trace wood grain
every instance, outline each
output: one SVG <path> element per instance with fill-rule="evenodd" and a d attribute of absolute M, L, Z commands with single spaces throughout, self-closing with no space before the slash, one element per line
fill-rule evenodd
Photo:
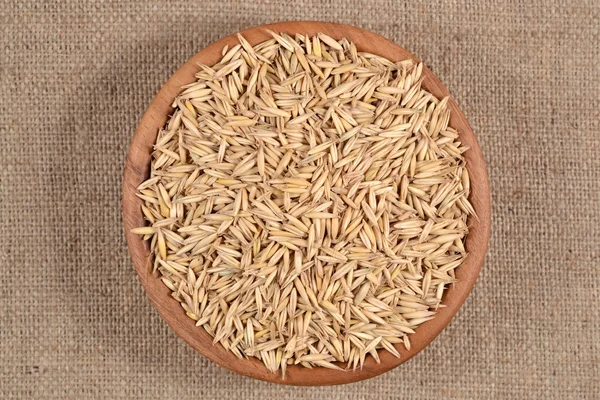
<path fill-rule="evenodd" d="M 477 218 L 470 218 L 470 231 L 466 239 L 466 250 L 470 253 L 465 261 L 456 271 L 457 283 L 447 289 L 443 302 L 447 307 L 441 309 L 435 318 L 419 326 L 411 337 L 412 348 L 409 352 L 401 345 L 396 345 L 402 357 L 397 358 L 385 351 L 380 352 L 381 363 L 377 364 L 372 357 L 368 357 L 362 370 L 352 371 L 337 371 L 321 368 L 308 369 L 300 366 L 289 366 L 284 381 L 279 374 L 271 374 L 260 361 L 253 358 L 241 360 L 220 346 L 212 344 L 212 338 L 202 328 L 196 327 L 194 321 L 186 316 L 179 303 L 170 296 L 170 290 L 160 281 L 158 273 L 152 274 L 152 261 L 148 243 L 143 241 L 140 236 L 130 233 L 131 229 L 145 224 L 141 209 L 142 200 L 135 196 L 136 187 L 149 177 L 152 146 L 156 139 L 158 131 L 165 123 L 172 110 L 171 104 L 183 85 L 194 81 L 194 74 L 199 70 L 197 63 L 212 65 L 221 58 L 221 50 L 226 45 L 232 46 L 237 43 L 236 35 L 231 35 L 210 45 L 188 60 L 164 85 L 151 104 L 143 117 L 131 143 L 124 171 L 122 194 L 122 203 L 125 234 L 136 271 L 150 299 L 162 317 L 180 337 L 196 350 L 214 362 L 232 371 L 264 381 L 294 385 L 327 385 L 348 383 L 370 378 L 385 372 L 408 360 L 430 343 L 447 325 L 463 303 L 474 285 L 483 264 L 490 234 L 491 205 L 489 184 L 484 159 L 474 134 L 465 117 L 454 100 L 450 100 L 451 116 L 450 125 L 460 132 L 461 141 L 472 148 L 464 154 L 471 181 L 470 200 L 477 214 Z M 319 22 L 284 22 L 252 28 L 240 33 L 253 45 L 271 38 L 266 29 L 278 32 L 285 32 L 291 35 L 299 33 L 312 35 L 321 32 L 337 39 L 344 37 L 355 43 L 359 51 L 367 51 L 395 61 L 416 57 L 398 45 L 374 33 L 347 25 Z M 440 99 L 449 95 L 448 89 L 425 67 L 423 87 Z"/>

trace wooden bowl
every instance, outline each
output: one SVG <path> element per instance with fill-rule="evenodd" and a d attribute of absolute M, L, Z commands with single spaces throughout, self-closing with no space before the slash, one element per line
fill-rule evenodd
<path fill-rule="evenodd" d="M 410 351 L 398 345 L 401 358 L 397 358 L 385 351 L 380 352 L 381 363 L 377 364 L 372 357 L 367 357 L 363 370 L 349 371 L 339 371 L 321 368 L 310 369 L 296 365 L 288 366 L 285 380 L 278 374 L 270 373 L 260 361 L 254 358 L 240 360 L 219 345 L 213 345 L 212 339 L 206 331 L 196 326 L 194 321 L 187 317 L 179 303 L 170 296 L 170 290 L 160 281 L 158 273 L 152 273 L 152 260 L 148 243 L 143 241 L 141 236 L 130 233 L 131 228 L 146 225 L 141 210 L 142 200 L 135 196 L 137 186 L 149 177 L 152 147 L 155 142 L 159 128 L 163 126 L 172 110 L 171 104 L 183 85 L 194 81 L 194 75 L 199 69 L 197 63 L 212 65 L 221 58 L 221 50 L 226 45 L 232 46 L 238 43 L 236 36 L 231 35 L 210 45 L 191 58 L 170 78 L 157 95 L 144 115 L 131 143 L 124 172 L 122 203 L 125 233 L 136 271 L 150 299 L 162 317 L 189 345 L 214 362 L 234 372 L 265 381 L 294 385 L 327 385 L 348 383 L 370 378 L 385 372 L 408 360 L 430 343 L 448 324 L 468 295 L 475 282 L 483 263 L 490 234 L 490 219 L 491 215 L 490 190 L 483 156 L 473 131 L 453 99 L 448 104 L 451 110 L 450 125 L 459 131 L 461 141 L 470 147 L 465 156 L 471 181 L 470 201 L 479 217 L 470 219 L 470 231 L 466 239 L 466 249 L 470 255 L 456 271 L 458 282 L 448 288 L 442 302 L 447 306 L 441 309 L 434 319 L 422 324 L 410 338 L 412 346 Z M 344 37 L 355 43 L 359 51 L 367 51 L 394 61 L 417 58 L 395 43 L 376 34 L 353 26 L 319 22 L 285 22 L 247 29 L 240 33 L 253 45 L 270 39 L 267 29 L 292 35 L 298 33 L 312 35 L 321 32 L 337 39 Z M 423 87 L 439 98 L 450 95 L 448 91 L 429 69 L 423 68 Z"/>

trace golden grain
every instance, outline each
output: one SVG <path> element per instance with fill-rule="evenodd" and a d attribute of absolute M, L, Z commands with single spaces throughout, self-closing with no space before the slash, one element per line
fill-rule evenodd
<path fill-rule="evenodd" d="M 173 104 L 175 111 L 158 136 L 152 156 L 151 177 L 139 186 L 137 196 L 143 200 L 142 211 L 149 225 L 131 230 L 149 241 L 161 279 L 189 317 L 237 357 L 258 357 L 272 373 L 294 364 L 309 368 L 316 366 L 333 369 L 362 367 L 368 354 L 379 363 L 378 349 L 400 356 L 398 343 L 410 350 L 409 336 L 418 325 L 434 317 L 443 300 L 444 288 L 455 281 L 454 271 L 467 257 L 463 242 L 467 232 L 467 217 L 475 212 L 469 200 L 470 183 L 458 132 L 448 126 L 450 115 L 447 98 L 439 100 L 422 88 L 422 64 L 407 60 L 395 63 L 375 55 L 358 51 L 354 44 L 322 34 L 309 37 L 270 32 L 273 39 L 253 46 L 240 35 L 239 44 L 223 49 L 221 61 L 212 66 L 201 65 L 195 81 L 185 86 Z"/>

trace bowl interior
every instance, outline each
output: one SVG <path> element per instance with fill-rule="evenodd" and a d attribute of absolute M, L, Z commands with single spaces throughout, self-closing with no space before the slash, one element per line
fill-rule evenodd
<path fill-rule="evenodd" d="M 297 385 L 324 385 L 348 383 L 373 377 L 389 370 L 409 359 L 429 344 L 447 325 L 465 300 L 474 284 L 483 264 L 490 233 L 490 191 L 484 160 L 474 133 L 454 100 L 450 100 L 448 104 L 451 109 L 450 125 L 459 131 L 461 141 L 470 147 L 465 156 L 471 181 L 471 193 L 469 198 L 478 216 L 469 220 L 470 231 L 466 239 L 466 249 L 470 255 L 456 271 L 457 282 L 445 291 L 443 303 L 447 306 L 439 311 L 435 318 L 419 326 L 411 337 L 411 350 L 407 351 L 402 345 L 396 345 L 402 357 L 397 358 L 385 351 L 380 352 L 381 363 L 377 364 L 372 357 L 367 357 L 363 370 L 349 371 L 338 371 L 322 368 L 309 369 L 299 366 L 289 366 L 284 380 L 279 374 L 271 374 L 260 361 L 253 358 L 240 360 L 220 345 L 213 345 L 210 335 L 188 318 L 178 302 L 170 296 L 170 290 L 159 280 L 159 273 L 152 274 L 152 259 L 148 243 L 129 231 L 145 224 L 141 208 L 142 200 L 135 196 L 137 186 L 149 177 L 152 147 L 159 131 L 172 111 L 171 105 L 182 85 L 192 82 L 198 69 L 197 63 L 212 65 L 221 58 L 221 50 L 226 45 L 232 46 L 238 43 L 236 35 L 231 35 L 210 45 L 191 58 L 170 78 L 157 95 L 143 117 L 131 143 L 124 172 L 122 203 L 125 233 L 136 271 L 148 295 L 162 317 L 188 344 L 214 362 L 235 372 L 265 381 Z M 251 28 L 240 33 L 253 45 L 271 38 L 266 29 L 291 34 L 299 33 L 312 35 L 321 32 L 337 39 L 344 37 L 355 43 L 359 51 L 367 51 L 395 61 L 416 57 L 398 45 L 374 33 L 348 25 L 318 22 L 286 22 Z M 423 68 L 423 87 L 439 98 L 450 95 L 448 91 L 429 69 Z"/>

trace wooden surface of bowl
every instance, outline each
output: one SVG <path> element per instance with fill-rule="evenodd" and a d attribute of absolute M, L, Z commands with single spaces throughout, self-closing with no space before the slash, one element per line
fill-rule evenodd
<path fill-rule="evenodd" d="M 456 271 L 457 282 L 449 287 L 444 295 L 443 302 L 447 307 L 440 309 L 436 317 L 418 327 L 415 334 L 410 336 L 411 350 L 407 350 L 401 345 L 396 345 L 402 357 L 398 358 L 386 351 L 380 351 L 381 364 L 377 364 L 372 357 L 367 357 L 363 370 L 341 371 L 319 368 L 310 369 L 296 365 L 288 367 L 285 379 L 278 373 L 270 373 L 259 359 L 251 358 L 241 360 L 220 345 L 213 345 L 212 338 L 204 329 L 195 326 L 195 321 L 187 317 L 179 302 L 171 297 L 171 292 L 162 282 L 158 273 L 152 273 L 152 259 L 148 242 L 144 242 L 141 236 L 130 233 L 131 229 L 146 224 L 141 210 L 142 200 L 135 196 L 137 186 L 149 177 L 152 147 L 159 131 L 172 111 L 171 105 L 182 86 L 195 80 L 194 74 L 199 71 L 198 63 L 212 65 L 221 58 L 221 50 L 226 45 L 233 46 L 239 42 L 234 34 L 209 45 L 186 62 L 164 85 L 145 113 L 131 143 L 125 166 L 122 193 L 122 203 L 125 234 L 136 271 L 150 299 L 162 317 L 189 345 L 214 362 L 232 371 L 264 381 L 296 385 L 325 385 L 349 383 L 373 377 L 389 370 L 408 360 L 425 347 L 447 326 L 470 292 L 483 264 L 490 234 L 491 215 L 490 190 L 484 159 L 474 133 L 454 100 L 448 102 L 451 112 L 450 126 L 459 131 L 461 141 L 471 148 L 464 154 L 471 181 L 471 193 L 469 199 L 478 216 L 469 219 L 470 230 L 466 238 L 466 246 L 469 256 Z M 370 52 L 394 61 L 410 58 L 416 60 L 415 56 L 391 41 L 374 33 L 353 26 L 320 22 L 284 22 L 252 28 L 240 32 L 253 46 L 271 38 L 266 29 L 293 35 L 297 33 L 313 35 L 320 32 L 337 39 L 344 37 L 355 43 L 358 50 Z M 423 68 L 423 87 L 438 98 L 449 96 L 449 92 L 428 68 Z"/>

